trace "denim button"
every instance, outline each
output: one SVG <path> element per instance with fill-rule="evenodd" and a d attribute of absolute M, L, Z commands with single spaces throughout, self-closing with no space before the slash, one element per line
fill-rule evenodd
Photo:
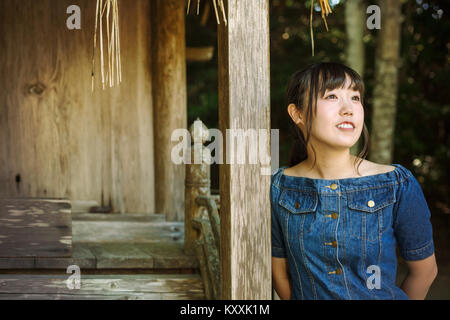
<path fill-rule="evenodd" d="M 298 209 L 300 205 L 297 201 L 294 206 L 297 210 Z"/>
<path fill-rule="evenodd" d="M 331 217 L 334 219 L 337 219 L 338 218 L 338 214 L 336 213 L 332 213 Z"/>
<path fill-rule="evenodd" d="M 341 269 L 337 269 L 337 270 L 329 272 L 327 273 L 331 274 L 335 274 L 339 275 L 342 274 L 342 270 Z"/>
<path fill-rule="evenodd" d="M 335 184 L 331 184 L 330 187 L 332 190 L 336 190 L 338 186 Z"/>
<path fill-rule="evenodd" d="M 368 201 L 367 205 L 370 207 L 373 207 L 375 204 L 373 200 L 369 200 L 371 201 Z"/>

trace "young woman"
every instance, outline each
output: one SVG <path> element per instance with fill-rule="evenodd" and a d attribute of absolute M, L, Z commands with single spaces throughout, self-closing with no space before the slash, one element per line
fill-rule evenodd
<path fill-rule="evenodd" d="M 429 209 L 420 186 L 411 172 L 399 164 L 383 165 L 365 160 L 368 148 L 368 132 L 364 122 L 364 110 L 363 105 L 364 85 L 360 77 L 354 70 L 337 63 L 321 63 L 312 65 L 293 75 L 287 89 L 287 110 L 298 136 L 291 151 L 290 167 L 282 167 L 273 174 L 271 182 L 272 264 L 273 286 L 281 299 L 424 299 L 437 273 Z M 397 265 L 396 246 L 401 256 L 406 262 L 410 272 L 399 287 L 395 285 Z M 350 154 L 350 149 L 358 140 L 363 131 L 365 142 L 363 150 L 357 157 Z"/>

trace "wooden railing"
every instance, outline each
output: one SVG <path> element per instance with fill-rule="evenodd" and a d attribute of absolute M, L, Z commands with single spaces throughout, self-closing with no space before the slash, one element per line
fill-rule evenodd
<path fill-rule="evenodd" d="M 203 156 L 206 149 L 203 145 L 208 139 L 208 130 L 198 118 L 190 128 L 192 140 L 196 143 L 191 147 L 191 164 L 186 164 L 185 213 L 185 253 L 194 255 L 199 261 L 200 270 L 204 285 L 206 298 L 210 300 L 220 299 L 220 218 L 219 214 L 220 204 L 220 197 L 217 195 L 211 195 L 210 183 L 210 166 L 207 157 Z M 201 158 L 201 163 L 194 163 L 195 155 L 197 151 L 197 159 Z"/>
<path fill-rule="evenodd" d="M 207 299 L 220 299 L 220 220 L 217 207 L 215 202 L 211 197 L 203 196 L 196 197 L 196 203 L 201 206 L 206 207 L 208 212 L 208 218 L 193 218 L 193 228 L 197 230 L 199 234 L 199 239 L 195 240 L 195 247 L 197 259 L 199 260 L 200 269 L 205 289 L 205 294 Z"/>

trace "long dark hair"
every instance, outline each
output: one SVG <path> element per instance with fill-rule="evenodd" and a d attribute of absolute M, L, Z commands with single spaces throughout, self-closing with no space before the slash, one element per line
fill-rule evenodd
<path fill-rule="evenodd" d="M 312 124 L 312 113 L 316 114 L 318 96 L 323 97 L 326 91 L 335 89 L 344 85 L 346 80 L 346 74 L 351 80 L 350 88 L 360 92 L 362 106 L 364 106 L 364 95 L 365 87 L 363 81 L 356 71 L 340 63 L 323 62 L 310 65 L 304 69 L 296 72 L 292 75 L 287 87 L 286 94 L 287 105 L 294 104 L 300 112 L 306 111 L 306 118 L 305 122 L 306 134 L 306 138 L 301 129 L 293 121 L 287 114 L 289 121 L 292 125 L 294 140 L 291 148 L 290 159 L 289 163 L 291 167 L 303 161 L 308 158 L 307 149 L 307 145 L 310 139 Z M 358 168 L 363 159 L 367 157 L 369 146 L 369 132 L 364 122 L 363 131 L 364 145 L 361 151 L 355 159 L 355 164 L 359 160 Z M 314 166 L 317 158 L 314 155 Z M 315 155 L 314 147 L 312 145 L 312 150 Z"/>

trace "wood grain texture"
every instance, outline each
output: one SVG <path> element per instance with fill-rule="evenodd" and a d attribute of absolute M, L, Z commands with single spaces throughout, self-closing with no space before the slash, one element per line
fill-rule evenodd
<path fill-rule="evenodd" d="M 168 221 L 182 221 L 184 217 L 184 192 L 185 166 L 174 164 L 171 159 L 172 146 L 177 144 L 171 141 L 172 132 L 176 129 L 187 129 L 187 104 L 186 81 L 185 32 L 185 0 L 154 0 L 152 4 L 152 31 L 154 41 L 152 45 L 153 59 L 153 84 L 154 118 L 155 156 L 156 206 L 156 211 L 165 213 Z"/>
<path fill-rule="evenodd" d="M 262 164 L 222 164 L 220 168 L 220 211 L 221 241 L 220 245 L 221 269 L 221 299 L 271 299 L 272 284 L 271 279 L 270 216 L 270 176 L 261 175 Z M 228 137 L 225 136 L 226 129 L 262 129 L 270 131 L 270 118 L 269 17 L 269 2 L 258 0 L 226 0 L 228 27 L 221 24 L 219 28 L 219 126 L 224 138 L 224 159 L 231 158 L 227 154 Z M 270 143 L 267 142 L 259 151 L 259 155 L 270 156 Z M 247 144 L 246 151 L 248 156 L 249 149 Z"/>
<path fill-rule="evenodd" d="M 0 257 L 70 257 L 72 253 L 72 233 L 70 207 L 70 202 L 67 200 L 53 199 L 4 199 L 0 198 Z"/>
<path fill-rule="evenodd" d="M 200 275 L 108 275 L 102 276 L 81 274 L 81 289 L 68 289 L 66 281 L 70 275 L 0 275 L 0 300 L 17 298 L 18 299 L 85 299 L 89 298 L 94 299 L 110 299 L 114 300 L 123 299 L 154 299 L 158 300 L 165 299 L 181 300 L 198 299 L 204 299 L 204 290 Z"/>
<path fill-rule="evenodd" d="M 105 90 L 101 90 L 100 61 L 97 50 L 96 65 L 96 92 L 91 92 L 92 49 L 95 19 L 95 1 L 80 0 L 76 3 L 81 9 L 81 30 L 68 30 L 66 26 L 66 8 L 74 3 L 69 0 L 5 0 L 0 2 L 0 40 L 2 51 L 0 58 L 0 151 L 0 195 L 11 197 L 63 197 L 75 200 L 95 201 L 102 206 L 112 206 L 113 212 L 154 212 L 153 115 L 152 102 L 149 6 L 149 0 L 135 1 L 119 1 L 123 81 L 120 86 Z"/>

